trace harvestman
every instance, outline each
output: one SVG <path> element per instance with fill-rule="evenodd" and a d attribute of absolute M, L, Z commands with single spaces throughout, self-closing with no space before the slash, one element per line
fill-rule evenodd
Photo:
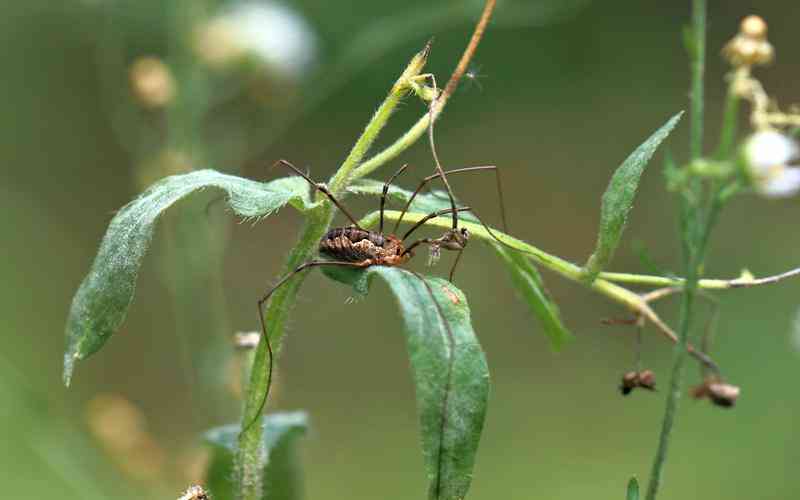
<path fill-rule="evenodd" d="M 469 206 L 457 207 L 449 192 L 452 207 L 431 212 L 416 223 L 400 238 L 394 234 L 415 198 L 429 182 L 441 178 L 446 182 L 445 175 L 487 170 L 495 171 L 504 227 L 506 223 L 497 166 L 474 166 L 444 171 L 424 177 L 406 203 L 392 233 L 384 234 L 384 210 L 390 185 L 409 165 L 404 165 L 384 183 L 380 200 L 380 215 L 378 232 L 362 228 L 357 221 L 324 184 L 315 182 L 310 176 L 284 159 L 275 163 L 289 168 L 302 177 L 315 189 L 324 194 L 345 216 L 352 224 L 348 226 L 330 229 L 319 242 L 318 250 L 321 255 L 330 259 L 315 259 L 302 264 L 278 281 L 258 302 L 258 310 L 263 334 L 269 357 L 268 368 L 267 390 L 261 405 L 265 405 L 270 388 L 273 365 L 273 353 L 264 319 L 263 307 L 273 293 L 298 273 L 313 267 L 332 266 L 362 268 L 376 265 L 394 267 L 402 265 L 414 256 L 414 250 L 421 245 L 428 245 L 432 256 L 438 257 L 440 249 L 459 251 L 449 276 L 451 282 L 457 264 L 470 236 L 467 228 L 457 228 L 457 213 L 471 211 Z M 430 220 L 446 214 L 453 214 L 453 227 L 449 229 L 439 238 L 421 238 L 407 246 L 403 243 L 418 229 Z M 415 271 L 406 269 L 423 283 L 432 299 L 448 335 L 448 343 L 454 344 L 453 334 L 429 283 Z"/>

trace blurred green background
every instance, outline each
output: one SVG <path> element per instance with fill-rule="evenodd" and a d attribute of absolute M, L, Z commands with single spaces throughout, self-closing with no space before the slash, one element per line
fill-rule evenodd
<path fill-rule="evenodd" d="M 237 419 L 239 403 L 228 389 L 233 353 L 226 340 L 234 331 L 256 329 L 255 299 L 277 278 L 300 221 L 289 208 L 257 225 L 237 224 L 220 209 L 202 212 L 209 198 L 177 207 L 208 230 L 193 240 L 174 240 L 175 217 L 161 225 L 142 272 L 129 318 L 104 351 L 80 365 L 69 391 L 60 382 L 64 321 L 73 294 L 87 270 L 112 214 L 140 191 L 149 143 L 130 149 L 131 129 L 117 126 L 128 95 L 127 80 L 106 57 L 126 65 L 139 55 L 166 56 L 171 43 L 167 11 L 172 2 L 91 0 L 7 2 L 0 9 L 1 171 L 0 321 L 3 337 L 0 366 L 0 475 L 6 498 L 173 498 L 199 476 L 204 455 L 197 436 L 205 429 Z M 504 1 L 477 55 L 479 85 L 464 85 L 436 126 L 439 152 L 446 166 L 493 164 L 501 166 L 512 233 L 570 260 L 583 261 L 594 245 L 600 196 L 614 168 L 671 114 L 687 107 L 688 65 L 679 37 L 689 13 L 689 2 L 596 1 L 587 5 Z M 478 456 L 471 499 L 618 499 L 631 474 L 647 481 L 666 392 L 621 398 L 616 389 L 620 375 L 632 366 L 633 336 L 624 329 L 602 326 L 599 319 L 624 313 L 608 301 L 554 275 L 544 275 L 577 339 L 561 353 L 553 353 L 491 252 L 473 243 L 463 261 L 457 283 L 469 296 L 475 328 L 486 350 L 493 381 L 488 417 Z M 273 409 L 307 409 L 314 427 L 301 446 L 309 499 L 421 498 L 426 488 L 418 443 L 413 393 L 395 299 L 380 285 L 363 302 L 344 304 L 349 291 L 315 273 L 305 282 L 283 352 Z M 287 158 L 324 180 L 333 172 L 407 60 L 433 34 L 437 38 L 428 68 L 445 81 L 469 34 L 481 2 L 466 2 L 434 20 L 426 2 L 329 2 L 306 0 L 290 3 L 316 33 L 316 67 L 294 81 L 270 87 L 254 104 L 233 94 L 211 110 L 204 165 L 261 180 L 280 175 L 266 168 L 274 159 Z M 743 388 L 740 402 L 732 412 L 684 399 L 671 449 L 662 498 L 787 499 L 799 494 L 800 400 L 794 384 L 800 371 L 800 348 L 792 333 L 800 284 L 796 280 L 771 287 L 724 293 L 715 355 L 729 379 Z M 798 200 L 771 202 L 743 195 L 725 211 L 709 255 L 708 275 L 733 277 L 745 267 L 761 276 L 799 265 Z M 745 14 L 758 13 L 767 19 L 778 62 L 759 73 L 769 92 L 784 103 L 799 101 L 798 2 L 709 2 L 708 146 L 716 142 L 726 67 L 717 54 Z M 661 267 L 679 269 L 674 200 L 664 191 L 660 155 L 646 174 L 614 270 L 642 271 L 633 243 L 642 242 Z M 184 255 L 206 254 L 205 240 L 223 256 L 217 281 L 193 267 L 192 283 L 209 286 L 173 302 L 167 261 L 157 256 L 175 241 L 195 241 Z M 497 222 L 496 198 L 489 179 L 460 177 L 451 180 L 458 195 Z M 654 331 L 646 330 L 644 358 L 665 388 L 672 348 Z M 422 141 L 395 163 L 411 162 L 406 188 L 431 170 L 430 150 Z M 355 34 L 371 28 L 373 59 L 339 67 Z M 378 142 L 386 145 L 426 109 L 410 98 Z M 683 159 L 688 126 L 685 122 L 669 141 L 675 156 Z M 375 200 L 349 200 L 357 214 L 373 209 Z M 223 301 L 214 321 L 205 321 L 215 296 Z M 531 14 L 503 16 L 504 4 Z M 241 127 L 250 135 L 245 148 L 236 143 Z M 673 302 L 659 309 L 675 324 Z M 164 126 L 144 113 L 147 128 Z M 213 86 L 206 89 L 211 96 L 230 91 Z M 446 261 L 430 272 L 445 274 Z M 699 378 L 692 366 L 689 383 Z"/>

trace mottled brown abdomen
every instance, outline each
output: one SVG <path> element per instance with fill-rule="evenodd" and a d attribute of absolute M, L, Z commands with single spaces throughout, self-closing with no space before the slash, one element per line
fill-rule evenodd
<path fill-rule="evenodd" d="M 370 259 L 380 259 L 385 255 L 384 248 L 386 240 L 382 234 L 375 232 L 362 230 L 355 227 L 333 228 L 321 239 L 319 246 L 319 252 L 335 260 L 354 262 L 358 262 Z"/>

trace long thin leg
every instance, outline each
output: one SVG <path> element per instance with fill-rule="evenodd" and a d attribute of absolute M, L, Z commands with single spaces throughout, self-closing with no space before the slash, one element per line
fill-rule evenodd
<path fill-rule="evenodd" d="M 298 273 L 312 267 L 317 267 L 326 265 L 356 267 L 366 267 L 372 264 L 370 260 L 359 262 L 333 261 L 310 261 L 301 265 L 285 276 L 264 295 L 258 302 L 258 314 L 262 329 L 263 340 L 266 345 L 269 358 L 267 372 L 267 378 L 266 391 L 253 420 L 245 428 L 245 430 L 254 424 L 258 419 L 266 403 L 271 388 L 274 356 L 272 348 L 264 319 L 263 307 L 273 293 Z"/>
<path fill-rule="evenodd" d="M 435 76 L 431 74 L 430 76 L 434 89 L 433 97 L 429 106 L 429 114 L 428 135 L 432 153 L 435 162 L 436 172 L 440 175 L 447 192 L 451 206 L 452 212 L 452 229 L 457 229 L 458 223 L 458 217 L 456 207 L 455 197 L 439 160 L 435 145 L 434 136 L 434 124 L 436 117 L 435 111 L 438 97 L 438 88 L 436 82 Z"/>
<path fill-rule="evenodd" d="M 406 232 L 402 239 L 403 241 L 407 239 L 414 231 L 423 225 L 429 220 L 452 212 L 454 210 L 457 212 L 466 211 L 471 211 L 471 207 L 458 207 L 454 209 L 444 209 L 432 213 L 427 215 L 419 221 Z"/>
<path fill-rule="evenodd" d="M 501 215 L 504 231 L 508 233 L 508 228 L 503 193 L 501 185 L 499 169 L 493 165 L 488 165 L 484 166 L 477 166 L 455 169 L 445 172 L 447 175 L 486 170 L 493 170 L 495 174 L 498 196 L 500 204 Z M 422 180 L 405 205 L 400 216 L 396 222 L 393 231 L 395 234 L 398 227 L 416 197 L 430 181 L 440 178 L 442 176 L 438 173 L 426 177 Z"/>
<path fill-rule="evenodd" d="M 280 158 L 273 166 L 280 164 L 289 168 L 305 179 L 313 187 L 321 192 L 329 198 L 334 204 L 353 224 L 356 228 L 364 230 L 360 226 L 357 221 L 349 212 L 333 195 L 324 184 L 315 182 L 310 176 L 296 167 L 288 161 Z"/>
<path fill-rule="evenodd" d="M 380 216 L 379 233 L 383 234 L 384 222 L 384 209 L 386 200 L 388 193 L 389 187 L 398 176 L 403 173 L 408 166 L 408 164 L 405 164 L 386 181 L 383 186 L 382 195 L 380 201 Z"/>

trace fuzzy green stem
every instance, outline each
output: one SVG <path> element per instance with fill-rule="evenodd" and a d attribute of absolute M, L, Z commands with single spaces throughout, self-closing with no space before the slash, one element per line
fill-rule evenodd
<path fill-rule="evenodd" d="M 403 97 L 408 93 L 412 79 L 420 74 L 426 62 L 430 50 L 431 42 L 428 42 L 424 49 L 413 57 L 410 63 L 394 84 L 388 96 L 379 107 L 335 175 L 330 179 L 329 188 L 335 196 L 340 194 L 351 179 L 353 171 L 359 165 Z"/>

